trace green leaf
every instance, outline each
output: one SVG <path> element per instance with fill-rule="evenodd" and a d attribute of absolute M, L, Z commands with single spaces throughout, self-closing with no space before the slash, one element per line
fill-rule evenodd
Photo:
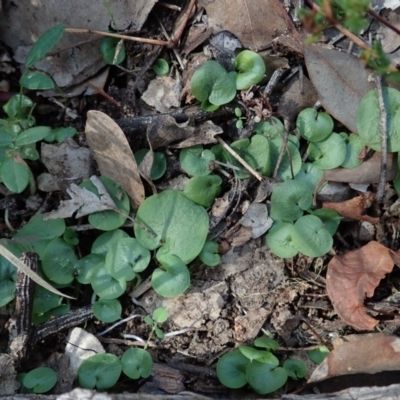
<path fill-rule="evenodd" d="M 10 302 L 14 297 L 16 278 L 17 280 L 17 268 L 5 258 L 2 256 L 0 256 L 0 307 L 2 307 Z"/>
<path fill-rule="evenodd" d="M 298 182 L 293 180 L 289 180 L 275 186 L 271 198 L 271 219 L 279 219 L 283 221 L 290 222 L 294 221 L 303 215 L 303 210 L 306 210 L 311 207 L 313 194 L 308 185 L 302 182 Z"/>
<path fill-rule="evenodd" d="M 279 365 L 279 361 L 271 352 L 264 350 L 255 349 L 255 348 L 243 345 L 239 345 L 239 351 L 252 362 L 257 361 L 261 363 L 269 364 L 271 370 Z"/>
<path fill-rule="evenodd" d="M 77 273 L 76 277 L 79 283 L 84 284 L 90 284 L 93 271 L 95 267 L 102 262 L 104 262 L 104 257 L 98 254 L 90 253 L 78 261 Z"/>
<path fill-rule="evenodd" d="M 65 25 L 57 25 L 44 33 L 39 38 L 32 47 L 29 52 L 25 60 L 25 67 L 28 68 L 32 67 L 35 63 L 43 58 L 57 43 L 61 38 L 63 34 L 65 29 Z"/>
<path fill-rule="evenodd" d="M 283 180 L 293 179 L 297 175 L 300 170 L 302 165 L 302 161 L 300 153 L 296 145 L 289 140 L 288 140 L 286 149 L 283 156 L 278 170 L 277 177 Z M 283 144 L 283 139 L 277 138 L 270 141 L 270 161 L 272 166 L 271 170 L 274 170 L 278 160 Z"/>
<path fill-rule="evenodd" d="M 162 307 L 158 307 L 158 308 L 154 310 L 153 314 L 153 318 L 157 323 L 161 323 L 165 322 L 168 318 L 169 314 L 167 310 L 166 309 Z"/>
<path fill-rule="evenodd" d="M 284 361 L 283 367 L 286 371 L 289 377 L 290 377 L 295 380 L 300 379 L 305 377 L 307 373 L 307 368 L 303 361 L 296 359 L 288 359 Z"/>
<path fill-rule="evenodd" d="M 100 41 L 100 52 L 105 62 L 110 65 L 117 65 L 121 64 L 124 60 L 126 55 L 125 44 L 123 43 L 119 48 L 118 44 L 120 43 L 121 39 L 106 37 Z M 119 52 L 115 61 L 114 60 L 117 49 L 118 46 Z"/>
<path fill-rule="evenodd" d="M 364 145 L 369 147 L 376 151 L 381 151 L 380 130 L 379 126 L 380 118 L 380 109 L 376 90 L 372 89 L 362 99 L 357 110 L 356 119 L 357 130 Z M 388 152 L 395 152 L 400 151 L 400 129 L 398 125 L 400 121 L 400 92 L 394 88 L 383 87 L 382 91 L 387 119 L 387 140 Z"/>
<path fill-rule="evenodd" d="M 199 254 L 199 258 L 204 264 L 208 266 L 213 267 L 217 266 L 220 262 L 221 258 L 219 254 L 218 255 L 219 247 L 218 243 L 217 243 L 213 241 L 206 241 L 203 248 Z"/>
<path fill-rule="evenodd" d="M 310 349 L 307 353 L 310 358 L 314 363 L 318 364 L 322 363 L 329 353 L 329 349 L 324 345 L 319 346 L 321 347 L 311 350 Z"/>
<path fill-rule="evenodd" d="M 63 240 L 67 243 L 71 245 L 75 246 L 79 244 L 79 239 L 75 230 L 70 228 L 67 228 L 64 233 L 63 236 Z"/>
<path fill-rule="evenodd" d="M 106 323 L 110 323 L 118 320 L 121 316 L 122 311 L 122 307 L 119 301 L 115 299 L 100 299 L 93 304 L 93 313 L 96 318 L 101 321 Z"/>
<path fill-rule="evenodd" d="M 33 313 L 37 314 L 41 314 L 45 313 L 59 305 L 61 297 L 57 295 L 38 285 L 36 285 L 35 290 L 33 304 Z"/>
<path fill-rule="evenodd" d="M 317 142 L 313 142 L 309 144 L 308 149 L 308 157 L 313 163 L 317 167 L 324 170 L 329 169 L 333 169 L 339 167 L 344 161 L 346 157 L 346 143 L 343 137 L 336 133 L 332 133 L 329 137 L 324 140 Z"/>
<path fill-rule="evenodd" d="M 195 203 L 200 205 L 204 207 L 210 207 L 213 203 L 216 197 L 220 194 L 221 190 L 222 179 L 218 175 L 212 174 L 207 176 L 195 176 L 190 179 L 186 184 L 183 192 L 187 198 L 191 200 Z"/>
<path fill-rule="evenodd" d="M 191 89 L 193 94 L 196 99 L 202 102 L 207 100 L 213 105 L 218 106 L 229 103 L 236 95 L 236 83 L 223 67 L 217 61 L 210 60 L 205 63 L 196 70 L 193 75 L 191 81 Z"/>
<path fill-rule="evenodd" d="M 254 134 L 260 134 L 266 137 L 267 139 L 272 140 L 278 138 L 283 138 L 286 131 L 282 122 L 278 118 L 274 117 L 270 117 L 269 121 L 261 121 L 257 123 L 254 127 Z"/>
<path fill-rule="evenodd" d="M 253 342 L 256 347 L 260 347 L 265 348 L 268 350 L 272 350 L 273 351 L 279 348 L 279 343 L 275 340 L 268 336 L 264 336 L 266 335 L 263 336 L 255 339 L 254 342 Z"/>
<path fill-rule="evenodd" d="M 100 298 L 107 299 L 115 299 L 121 296 L 125 292 L 126 288 L 126 280 L 117 280 L 113 278 L 106 268 L 104 263 L 102 262 L 93 268 L 92 272 L 90 276 L 90 280 L 93 290 Z"/>
<path fill-rule="evenodd" d="M 170 253 L 181 259 L 185 264 L 190 262 L 199 254 L 205 243 L 208 232 L 209 220 L 208 215 L 204 208 L 195 204 L 184 196 L 181 192 L 174 190 L 167 190 L 163 192 L 149 197 L 141 204 L 137 212 L 136 221 L 151 231 L 144 231 L 139 224 L 135 224 L 134 229 L 137 240 L 147 249 L 153 250 L 161 246 L 168 246 Z M 155 236 L 150 233 L 154 232 Z"/>
<path fill-rule="evenodd" d="M 73 248 L 63 240 L 59 238 L 55 238 L 49 243 L 44 252 L 42 258 L 42 268 L 48 278 L 55 283 L 63 285 L 68 285 L 74 280 L 75 272 L 78 266 L 78 261 Z"/>
<path fill-rule="evenodd" d="M 360 154 L 364 148 L 364 145 L 362 141 L 360 136 L 355 134 L 351 134 L 349 135 L 341 133 L 341 135 L 346 135 L 345 140 L 346 138 L 346 155 L 345 159 L 341 165 L 341 167 L 346 168 L 354 168 L 362 164 L 363 160 L 360 158 Z"/>
<path fill-rule="evenodd" d="M 159 152 L 153 152 L 153 163 L 150 174 L 150 178 L 153 180 L 157 180 L 163 176 L 165 172 L 167 167 L 167 163 L 166 158 L 164 154 Z M 149 149 L 142 149 L 134 153 L 134 156 L 137 164 L 140 165 L 143 160 L 149 151 Z"/>
<path fill-rule="evenodd" d="M 313 215 L 307 215 L 298 219 L 294 225 L 293 238 L 294 245 L 296 246 L 301 253 L 309 257 L 319 257 L 329 252 L 332 247 L 333 243 L 332 235 L 330 233 L 324 226 L 323 222 L 317 217 Z"/>
<path fill-rule="evenodd" d="M 64 219 L 43 220 L 43 214 L 36 214 L 30 219 L 28 223 L 23 226 L 14 236 L 14 238 L 28 238 L 31 242 L 35 241 L 50 240 L 60 236 L 63 234 L 66 228 Z"/>
<path fill-rule="evenodd" d="M 32 144 L 22 146 L 19 150 L 20 150 L 21 157 L 24 159 L 29 159 L 27 160 L 35 161 L 39 159 L 40 157 L 39 153 L 36 149 L 36 144 L 34 143 L 30 143 Z"/>
<path fill-rule="evenodd" d="M 154 322 L 151 316 L 147 315 L 144 319 L 144 322 L 150 326 L 150 327 L 154 326 Z"/>
<path fill-rule="evenodd" d="M 250 363 L 249 359 L 242 354 L 239 350 L 234 350 L 222 356 L 218 361 L 216 369 L 217 374 L 218 378 L 223 385 L 229 388 L 233 389 L 237 389 L 242 387 L 247 384 L 246 372 L 246 366 Z"/>
<path fill-rule="evenodd" d="M 235 69 L 240 72 L 236 75 L 236 88 L 239 90 L 248 90 L 251 86 L 256 85 L 261 82 L 265 75 L 266 67 L 263 59 L 259 54 L 249 50 L 244 50 L 238 54 L 235 60 Z"/>
<path fill-rule="evenodd" d="M 311 192 L 315 192 L 314 191 L 317 185 L 322 179 L 323 175 L 323 170 L 322 170 L 311 163 L 302 163 L 301 168 L 297 175 L 296 175 L 294 180 L 300 182 L 306 183 L 309 187 Z"/>
<path fill-rule="evenodd" d="M 13 142 L 14 138 L 13 135 L 10 134 L 2 131 L 1 133 L 0 131 L 0 147 L 10 147 L 10 146 Z"/>
<path fill-rule="evenodd" d="M 160 76 L 162 76 L 168 74 L 169 70 L 169 66 L 168 62 L 164 59 L 162 58 L 158 58 L 154 63 L 152 68 L 155 73 Z"/>
<path fill-rule="evenodd" d="M 28 185 L 31 173 L 29 167 L 18 152 L 13 153 L 9 151 L 5 156 L 1 164 L 0 169 L 0 179 L 6 186 L 9 190 L 15 193 L 21 193 Z"/>
<path fill-rule="evenodd" d="M 53 80 L 47 75 L 43 73 L 35 71 L 31 71 L 27 70 L 21 77 L 19 82 L 21 86 L 27 89 L 34 90 L 43 90 L 54 89 L 55 85 Z"/>
<path fill-rule="evenodd" d="M 36 325 L 42 324 L 56 317 L 67 314 L 70 310 L 70 305 L 68 304 L 61 304 L 57 306 L 44 313 L 39 314 L 33 313 L 32 318 L 32 323 Z"/>
<path fill-rule="evenodd" d="M 105 261 L 105 266 L 113 278 L 117 280 L 122 280 L 131 281 L 136 275 L 136 273 L 141 272 L 146 269 L 150 261 L 151 257 L 149 250 L 145 248 L 135 239 L 130 237 L 121 239 L 112 243 L 107 253 Z"/>
<path fill-rule="evenodd" d="M 92 356 L 83 361 L 78 370 L 78 375 L 79 385 L 84 388 L 92 389 L 96 388 L 99 390 L 105 390 L 114 386 L 119 379 L 122 369 L 121 361 L 115 355 L 106 353 L 101 353 Z"/>
<path fill-rule="evenodd" d="M 280 222 L 276 222 L 268 232 L 266 236 L 266 242 L 269 248 L 273 253 L 279 257 L 284 258 L 291 258 L 298 254 L 298 249 L 296 245 L 293 240 L 294 230 L 294 226 L 292 223 Z"/>
<path fill-rule="evenodd" d="M 9 118 L 16 118 L 17 116 L 21 116 L 27 113 L 33 106 L 33 101 L 28 97 L 24 95 L 17 94 L 12 96 L 10 100 L 3 106 L 3 109 Z"/>
<path fill-rule="evenodd" d="M 209 163 L 215 160 L 215 155 L 209 150 L 203 150 L 203 145 L 196 145 L 191 147 L 181 150 L 179 160 L 180 158 L 181 167 L 188 175 L 193 176 L 204 176 L 208 175 L 212 172 L 209 167 Z"/>
<path fill-rule="evenodd" d="M 311 142 L 317 142 L 325 139 L 332 133 L 334 124 L 331 116 L 323 112 L 318 112 L 313 108 L 307 108 L 300 112 L 297 118 L 296 123 L 297 128 L 301 136 L 305 139 Z"/>
<path fill-rule="evenodd" d="M 61 127 L 59 128 L 53 129 L 49 135 L 43 139 L 47 142 L 55 142 L 59 143 L 63 142 L 66 138 L 71 137 L 73 137 L 76 133 L 77 132 L 76 128 L 70 127 Z"/>
<path fill-rule="evenodd" d="M 44 393 L 48 391 L 54 387 L 57 381 L 57 376 L 56 372 L 52 369 L 47 367 L 39 367 L 41 368 L 36 368 L 32 370 L 26 374 L 23 380 L 23 384 L 26 388 L 33 389 L 33 393 Z"/>
<path fill-rule="evenodd" d="M 111 231 L 102 233 L 92 244 L 91 253 L 97 254 L 105 257 L 112 244 L 119 241 L 121 239 L 125 238 L 129 238 L 129 235 L 125 231 L 118 229 Z"/>
<path fill-rule="evenodd" d="M 171 254 L 159 254 L 163 253 L 162 248 L 157 253 L 157 258 L 163 268 L 158 268 L 154 270 L 151 280 L 152 286 L 156 293 L 164 297 L 169 298 L 175 297 L 180 295 L 186 291 L 190 285 L 190 274 L 188 269 L 184 262 L 176 256 Z"/>
<path fill-rule="evenodd" d="M 122 366 L 122 370 L 128 377 L 132 379 L 147 378 L 151 375 L 153 366 L 153 362 L 150 355 L 146 350 L 137 348 L 129 348 L 123 355 L 121 359 Z"/>
<path fill-rule="evenodd" d="M 333 236 L 335 234 L 340 223 L 343 218 L 335 211 L 331 209 L 328 209 L 322 208 L 320 209 L 314 210 L 309 212 L 314 215 L 318 217 L 323 223 L 324 224 L 324 228 Z"/>
<path fill-rule="evenodd" d="M 113 230 L 123 225 L 128 217 L 124 216 L 128 215 L 130 210 L 130 205 L 129 198 L 125 192 L 117 184 L 107 177 L 101 176 L 100 179 L 107 191 L 118 208 L 124 215 L 118 212 L 111 210 L 102 211 L 91 214 L 88 218 L 91 225 L 97 229 L 107 231 Z M 90 179 L 86 179 L 79 186 L 88 190 L 98 195 L 97 189 Z"/>
<path fill-rule="evenodd" d="M 44 126 L 37 126 L 32 128 L 31 128 L 24 131 L 19 134 L 16 139 L 16 145 L 19 146 L 27 145 L 33 143 L 35 143 L 43 139 L 50 134 L 51 130 L 50 127 Z"/>
<path fill-rule="evenodd" d="M 255 361 L 248 364 L 246 368 L 246 377 L 250 387 L 258 393 L 264 395 L 275 391 L 280 388 L 286 383 L 288 375 L 285 369 L 281 367 L 278 367 L 272 370 L 269 364 L 261 363 Z"/>

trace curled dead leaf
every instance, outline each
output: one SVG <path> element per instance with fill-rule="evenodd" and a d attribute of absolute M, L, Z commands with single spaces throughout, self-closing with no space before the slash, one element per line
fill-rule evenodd
<path fill-rule="evenodd" d="M 335 310 L 340 317 L 348 324 L 359 330 L 372 330 L 379 322 L 365 313 L 365 309 L 363 304 L 366 297 L 371 297 L 380 280 L 384 278 L 386 274 L 392 271 L 394 264 L 390 250 L 384 246 L 375 241 L 371 241 L 366 245 L 359 249 L 350 252 L 344 255 L 337 255 L 333 257 L 328 266 L 326 281 L 327 292 Z"/>

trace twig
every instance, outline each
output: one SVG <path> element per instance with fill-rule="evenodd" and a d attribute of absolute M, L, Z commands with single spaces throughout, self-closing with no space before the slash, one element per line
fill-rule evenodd
<path fill-rule="evenodd" d="M 381 160 L 380 179 L 376 198 L 379 203 L 383 201 L 387 180 L 387 165 L 388 159 L 387 136 L 387 114 L 383 98 L 382 79 L 380 76 L 375 76 L 375 81 L 377 89 L 379 109 L 380 111 L 380 116 L 379 127 L 380 131 L 381 151 Z"/>
<path fill-rule="evenodd" d="M 196 2 L 196 0 L 190 0 L 190 1 L 180 15 L 177 20 L 177 22 L 174 28 L 174 31 L 171 36 L 172 36 L 173 45 L 176 45 L 179 41 L 183 33 L 191 14 Z"/>
<path fill-rule="evenodd" d="M 107 99 L 112 103 L 118 107 L 121 107 L 121 103 L 117 101 L 111 96 L 107 93 L 101 88 L 92 83 L 93 82 L 88 81 L 87 84 L 93 88 L 97 93 L 101 95 Z"/>
<path fill-rule="evenodd" d="M 249 173 L 251 173 L 254 177 L 260 181 L 263 181 L 263 177 L 256 171 L 241 157 L 225 142 L 220 138 L 216 136 L 217 141 L 232 155 L 235 159 L 247 169 Z"/>
<path fill-rule="evenodd" d="M 368 13 L 376 19 L 398 34 L 400 35 L 400 29 L 395 26 L 388 21 L 377 13 L 371 8 L 369 8 Z"/>
<path fill-rule="evenodd" d="M 94 30 L 86 29 L 68 28 L 64 31 L 70 33 L 76 33 L 95 34 L 103 36 L 110 37 L 127 40 L 145 43 L 147 43 L 155 45 L 167 46 L 171 46 L 170 42 L 154 39 L 150 39 L 138 37 L 124 35 L 106 32 Z"/>

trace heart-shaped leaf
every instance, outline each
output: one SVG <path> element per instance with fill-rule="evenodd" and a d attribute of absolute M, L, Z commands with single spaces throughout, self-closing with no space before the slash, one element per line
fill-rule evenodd
<path fill-rule="evenodd" d="M 251 86 L 256 85 L 261 82 L 265 75 L 266 69 L 264 61 L 260 55 L 252 51 L 248 50 L 244 50 L 238 54 L 235 60 L 235 67 L 238 72 L 236 76 L 236 88 L 239 90 L 248 90 Z"/>
<path fill-rule="evenodd" d="M 297 175 L 295 176 L 295 180 L 300 182 L 304 182 L 308 185 L 313 193 L 318 183 L 322 180 L 323 174 L 323 170 L 322 170 L 311 163 L 302 163 L 301 168 Z"/>
<path fill-rule="evenodd" d="M 257 361 L 248 364 L 246 368 L 246 377 L 249 384 L 253 390 L 260 394 L 264 395 L 273 392 L 281 387 L 286 383 L 288 375 L 285 369 L 281 367 L 278 367 L 272 370 L 270 364 L 261 363 Z"/>
<path fill-rule="evenodd" d="M 183 149 L 180 153 L 180 159 L 181 167 L 188 175 L 193 176 L 205 176 L 210 174 L 211 170 L 209 167 L 209 163 L 215 159 L 214 153 L 209 150 L 203 150 L 203 145 L 196 145 L 191 147 Z"/>
<path fill-rule="evenodd" d="M 278 178 L 284 180 L 293 179 L 297 175 L 301 168 L 302 164 L 302 159 L 297 146 L 288 140 L 284 154 L 281 160 L 277 175 Z M 278 160 L 283 144 L 283 138 L 277 138 L 270 141 L 270 149 L 271 165 L 274 169 Z"/>
<path fill-rule="evenodd" d="M 298 253 L 298 249 L 293 240 L 294 229 L 294 225 L 292 223 L 279 222 L 275 223 L 266 236 L 266 241 L 268 246 L 273 253 L 279 257 L 284 258 L 292 258 Z"/>
<path fill-rule="evenodd" d="M 147 378 L 151 375 L 153 366 L 153 362 L 149 354 L 146 350 L 137 348 L 129 348 L 123 355 L 121 359 L 122 366 L 122 370 L 128 377 L 132 379 Z"/>
<path fill-rule="evenodd" d="M 212 267 L 213 267 L 217 266 L 220 262 L 221 257 L 218 253 L 219 249 L 219 244 L 213 241 L 207 241 L 204 246 L 199 255 L 199 259 L 206 265 Z"/>
<path fill-rule="evenodd" d="M 104 299 L 115 299 L 121 296 L 125 292 L 126 286 L 126 281 L 121 279 L 122 280 L 117 280 L 112 277 L 105 266 L 104 262 L 100 262 L 97 266 L 94 267 L 90 276 L 90 281 L 94 292 L 100 297 Z"/>
<path fill-rule="evenodd" d="M 212 174 L 207 176 L 196 176 L 190 179 L 186 184 L 183 192 L 187 198 L 200 205 L 204 207 L 208 207 L 212 205 L 215 199 L 221 191 L 221 187 L 222 179 L 218 175 Z"/>
<path fill-rule="evenodd" d="M 339 166 L 344 162 L 346 155 L 346 143 L 344 138 L 340 135 L 336 133 L 332 133 L 329 137 L 321 141 L 317 142 L 313 142 L 309 144 L 308 151 L 308 157 L 313 163 L 317 167 L 324 170 L 329 169 L 333 169 Z"/>
<path fill-rule="evenodd" d="M 106 323 L 110 323 L 118 320 L 121 316 L 122 311 L 122 307 L 119 301 L 115 299 L 100 299 L 93 304 L 93 313 L 96 318 L 101 321 Z"/>
<path fill-rule="evenodd" d="M 365 146 L 364 145 L 359 135 L 353 134 L 348 135 L 344 133 L 339 134 L 346 139 L 346 155 L 345 159 L 341 165 L 341 167 L 346 168 L 354 168 L 362 164 L 363 161 L 360 155 Z"/>
<path fill-rule="evenodd" d="M 229 388 L 233 389 L 237 389 L 242 387 L 247 384 L 246 371 L 246 366 L 250 363 L 249 359 L 242 354 L 239 350 L 234 350 L 222 356 L 218 361 L 216 369 L 218 378 L 223 385 Z"/>
<path fill-rule="evenodd" d="M 332 133 L 334 124 L 332 119 L 329 114 L 322 112 L 318 112 L 313 108 L 307 108 L 300 112 L 297 118 L 296 125 L 299 132 L 302 137 L 307 140 L 311 142 L 317 142 L 325 139 Z"/>

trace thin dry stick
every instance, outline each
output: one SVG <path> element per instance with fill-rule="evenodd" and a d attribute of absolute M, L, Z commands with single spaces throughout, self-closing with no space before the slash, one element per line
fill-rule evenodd
<path fill-rule="evenodd" d="M 170 42 L 154 39 L 150 39 L 138 37 L 129 36 L 125 35 L 117 34 L 106 32 L 87 29 L 66 28 L 64 32 L 73 33 L 95 34 L 108 37 L 110 37 L 139 42 L 152 44 L 157 45 L 166 46 L 170 46 L 171 44 Z"/>
<path fill-rule="evenodd" d="M 387 160 L 388 156 L 387 139 L 387 114 L 383 98 L 382 79 L 380 76 L 376 76 L 375 79 L 377 89 L 380 114 L 379 128 L 380 130 L 381 152 L 381 161 L 380 178 L 377 195 L 377 201 L 382 202 L 384 197 L 387 180 Z"/>
<path fill-rule="evenodd" d="M 225 142 L 220 138 L 216 137 L 217 140 L 231 155 L 251 173 L 254 177 L 260 181 L 262 181 L 263 177 L 256 171 L 241 157 Z"/>
<path fill-rule="evenodd" d="M 368 13 L 376 19 L 398 34 L 400 35 L 400 29 L 395 26 L 388 21 L 377 13 L 373 9 L 369 8 Z"/>

